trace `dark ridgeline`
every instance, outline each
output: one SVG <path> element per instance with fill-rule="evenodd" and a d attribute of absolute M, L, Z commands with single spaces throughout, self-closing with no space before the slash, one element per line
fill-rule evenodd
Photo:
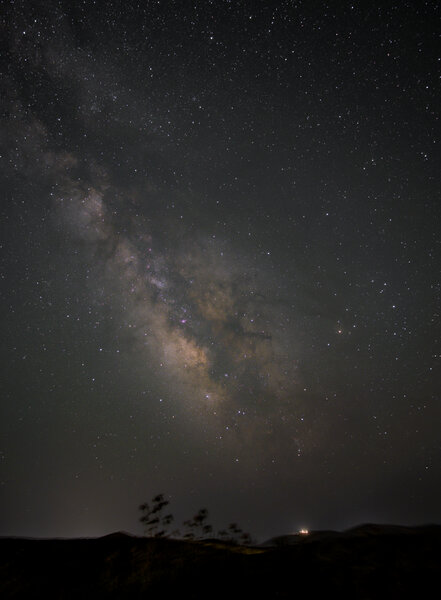
<path fill-rule="evenodd" d="M 246 547 L 218 541 L 193 541 L 162 538 L 141 538 L 119 533 L 96 539 L 42 540 L 11 538 L 0 538 L 0 598 L 154 598 L 175 595 L 190 598 L 261 598 L 330 597 L 366 599 L 371 598 L 404 598 L 427 597 L 428 591 L 438 583 L 441 563 L 441 526 L 434 525 L 411 528 L 376 525 L 366 525 L 344 532 L 313 532 L 307 535 L 283 536 L 260 546 Z"/>

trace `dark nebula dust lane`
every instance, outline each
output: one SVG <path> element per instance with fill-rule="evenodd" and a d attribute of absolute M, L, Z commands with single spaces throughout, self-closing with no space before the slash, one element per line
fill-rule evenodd
<path fill-rule="evenodd" d="M 440 521 L 440 305 L 439 66 L 438 4 L 388 3 L 368 8 L 345 2 L 325 7 L 290 1 L 266 2 L 107 2 L 103 4 L 52 2 L 3 1 L 1 15 L 1 296 L 3 372 L 0 409 L 0 535 L 91 536 L 122 529 L 140 533 L 136 506 L 162 491 L 179 522 L 206 505 L 215 529 L 235 520 L 259 538 L 306 528 L 344 528 L 365 520 L 411 524 Z"/>

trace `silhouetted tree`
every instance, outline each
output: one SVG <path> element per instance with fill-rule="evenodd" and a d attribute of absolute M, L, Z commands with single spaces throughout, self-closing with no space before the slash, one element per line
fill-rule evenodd
<path fill-rule="evenodd" d="M 213 531 L 212 526 L 207 523 L 208 515 L 208 510 L 202 507 L 193 517 L 183 523 L 185 533 L 182 535 L 177 528 L 169 534 L 168 527 L 173 521 L 173 515 L 169 514 L 163 515 L 165 508 L 169 505 L 169 501 L 164 498 L 164 494 L 158 494 L 152 498 L 151 504 L 143 503 L 138 507 L 142 514 L 139 520 L 144 526 L 145 534 L 151 537 L 163 537 L 169 535 L 173 537 L 182 537 L 189 540 L 200 539 L 204 539 L 211 535 Z M 236 523 L 231 523 L 227 528 L 219 531 L 217 535 L 221 539 L 230 543 L 245 545 L 251 545 L 253 541 L 249 533 L 244 532 Z"/>
<path fill-rule="evenodd" d="M 253 544 L 253 540 L 250 534 L 246 532 L 243 532 L 240 537 L 240 543 L 243 545 L 251 545 Z"/>
<path fill-rule="evenodd" d="M 212 526 L 206 523 L 208 516 L 208 510 L 205 508 L 201 508 L 195 516 L 190 520 L 185 521 L 183 524 L 187 529 L 187 532 L 184 537 L 187 539 L 204 538 L 212 532 Z"/>
<path fill-rule="evenodd" d="M 253 541 L 249 533 L 245 532 L 235 523 L 231 523 L 227 528 L 219 531 L 218 534 L 219 538 L 230 543 L 245 545 L 249 545 L 253 543 Z"/>
<path fill-rule="evenodd" d="M 173 514 L 168 514 L 163 517 L 163 510 L 169 503 L 169 501 L 165 499 L 163 494 L 158 494 L 151 500 L 151 507 L 148 503 L 144 503 L 139 506 L 139 510 L 143 513 L 139 520 L 144 526 L 145 534 L 151 537 L 164 537 L 167 533 L 167 527 L 173 522 Z"/>

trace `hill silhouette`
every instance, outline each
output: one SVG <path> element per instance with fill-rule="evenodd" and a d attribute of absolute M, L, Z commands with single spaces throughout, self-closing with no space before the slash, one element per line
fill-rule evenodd
<path fill-rule="evenodd" d="M 0 538 L 0 598 L 30 598 L 40 596 L 46 598 L 141 598 L 186 594 L 186 598 L 291 598 L 303 595 L 337 595 L 341 598 L 408 598 L 423 594 L 438 582 L 441 563 L 441 526 L 404 527 L 381 525 L 363 525 L 344 532 L 324 531 L 305 535 L 281 536 L 256 547 L 240 546 L 215 540 L 191 541 L 162 538 L 141 538 L 119 532 L 95 539 L 40 539 Z"/>

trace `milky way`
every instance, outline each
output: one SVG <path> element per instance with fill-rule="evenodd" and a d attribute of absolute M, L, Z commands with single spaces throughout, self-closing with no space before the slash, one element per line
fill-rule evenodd
<path fill-rule="evenodd" d="M 256 434 L 271 435 L 280 423 L 291 431 L 294 452 L 299 452 L 303 442 L 297 434 L 305 408 L 301 399 L 296 354 L 301 350 L 287 338 L 295 336 L 295 327 L 280 322 L 281 306 L 274 310 L 268 297 L 267 269 L 255 266 L 225 241 L 209 235 L 188 236 L 185 231 L 174 235 L 172 243 L 160 239 L 165 232 L 157 232 L 154 216 L 137 211 L 122 232 L 119 226 L 119 212 L 131 204 L 130 194 L 122 192 L 123 206 L 111 208 L 115 189 L 105 183 L 105 177 L 93 186 L 78 185 L 67 177 L 63 184 L 63 196 L 55 200 L 58 215 L 87 246 L 86 254 L 94 265 L 94 281 L 90 294 L 96 298 L 98 286 L 101 294 L 113 296 L 120 309 L 115 325 L 115 333 L 123 331 L 128 340 L 133 359 L 141 367 L 146 365 L 166 381 L 166 390 L 207 427 L 217 432 L 217 439 L 232 438 L 240 445 L 240 437 L 248 441 Z M 76 160 L 70 157 L 61 163 L 75 166 Z"/>

